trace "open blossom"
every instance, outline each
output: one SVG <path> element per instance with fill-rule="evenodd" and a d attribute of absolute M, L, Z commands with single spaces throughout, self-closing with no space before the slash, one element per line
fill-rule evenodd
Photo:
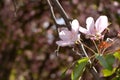
<path fill-rule="evenodd" d="M 86 29 L 82 27 L 79 28 L 79 30 L 80 32 L 85 34 L 91 39 L 96 39 L 97 40 L 103 38 L 104 34 L 103 36 L 102 33 L 108 26 L 108 20 L 107 16 L 100 16 L 96 21 L 94 24 L 94 19 L 92 17 L 88 17 L 86 21 L 86 28 L 88 29 Z"/>
<path fill-rule="evenodd" d="M 63 46 L 67 46 L 72 45 L 78 40 L 79 36 L 78 37 L 79 27 L 79 23 L 76 19 L 72 21 L 71 26 L 71 31 L 66 28 L 65 28 L 59 32 L 59 36 L 61 40 L 60 41 L 56 41 L 56 44 L 63 47 Z"/>

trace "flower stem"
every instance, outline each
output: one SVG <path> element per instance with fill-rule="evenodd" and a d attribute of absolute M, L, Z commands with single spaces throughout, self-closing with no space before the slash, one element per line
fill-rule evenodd
<path fill-rule="evenodd" d="M 85 44 L 80 41 L 78 42 L 88 49 L 95 54 L 96 54 L 96 52 Z"/>
<path fill-rule="evenodd" d="M 80 42 L 81 44 L 82 49 L 86 57 L 89 58 L 88 54 L 87 53 L 85 49 L 83 44 Z M 95 72 L 97 73 L 97 71 L 94 66 L 92 67 Z M 91 60 L 89 59 L 89 63 L 92 64 Z"/>
<path fill-rule="evenodd" d="M 93 39 L 92 41 L 94 44 L 96 48 L 98 53 L 100 54 L 100 52 L 96 43 Z"/>

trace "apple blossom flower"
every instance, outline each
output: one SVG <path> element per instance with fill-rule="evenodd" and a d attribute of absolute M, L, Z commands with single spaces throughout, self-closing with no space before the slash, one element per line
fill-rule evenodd
<path fill-rule="evenodd" d="M 86 29 L 82 27 L 79 28 L 79 31 L 84 34 L 85 34 L 91 39 L 96 39 L 96 40 L 100 39 L 104 37 L 104 35 L 102 35 L 102 33 L 108 26 L 108 20 L 107 16 L 100 16 L 96 21 L 94 24 L 94 19 L 92 17 L 88 17 L 86 20 L 86 28 L 88 29 Z"/>
<path fill-rule="evenodd" d="M 59 36 L 61 40 L 60 41 L 56 41 L 56 44 L 63 47 L 65 46 L 69 46 L 72 45 L 78 40 L 79 36 L 78 31 L 79 33 L 79 23 L 76 19 L 72 21 L 71 26 L 71 31 L 66 28 L 64 28 L 59 32 Z"/>

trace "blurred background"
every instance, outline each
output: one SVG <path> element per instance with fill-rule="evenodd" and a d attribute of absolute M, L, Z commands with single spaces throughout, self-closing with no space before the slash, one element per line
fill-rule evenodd
<path fill-rule="evenodd" d="M 64 71 L 70 66 L 71 66 L 74 61 L 80 58 L 72 49 L 71 47 L 66 47 L 60 48 L 59 52 L 58 54 L 54 53 L 57 48 L 56 41 L 60 39 L 57 33 L 56 28 L 51 17 L 49 7 L 46 0 L 0 0 L 0 80 L 70 80 L 70 74 L 72 70 L 71 68 L 68 70 L 63 78 L 61 77 Z M 109 25 L 110 31 L 107 35 L 110 37 L 115 37 L 117 33 L 120 29 L 120 0 L 59 0 L 62 6 L 65 10 L 70 19 L 74 19 L 75 18 L 79 20 L 81 26 L 85 26 L 85 19 L 90 16 L 94 17 L 96 20 L 100 15 L 104 15 L 108 16 L 109 22 L 111 23 L 110 27 Z M 57 12 L 55 6 L 54 9 L 57 18 L 61 18 L 60 14 Z M 88 80 L 90 80 L 89 77 Z"/>

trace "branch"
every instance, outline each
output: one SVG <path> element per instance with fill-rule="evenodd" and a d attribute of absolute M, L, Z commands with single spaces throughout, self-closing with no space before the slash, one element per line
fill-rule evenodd
<path fill-rule="evenodd" d="M 58 1 L 59 0 L 51 0 L 51 1 L 55 6 L 60 14 L 63 18 L 64 19 L 68 29 L 71 30 L 71 26 L 67 15 L 66 14 L 64 10 Z M 48 1 L 50 0 L 46 0 Z"/>

